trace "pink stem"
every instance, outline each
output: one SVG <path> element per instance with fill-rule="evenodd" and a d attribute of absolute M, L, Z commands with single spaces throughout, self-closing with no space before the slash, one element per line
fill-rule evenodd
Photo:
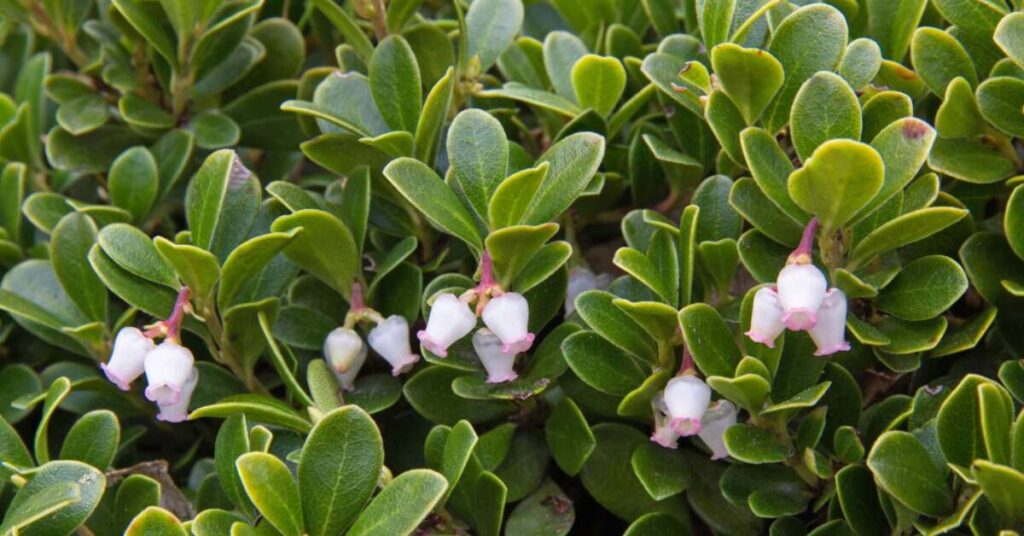
<path fill-rule="evenodd" d="M 190 290 L 187 286 L 183 286 L 179 291 L 171 316 L 166 320 L 167 333 L 166 337 L 173 341 L 179 340 L 180 336 L 181 325 L 184 320 L 185 310 L 188 305 L 190 296 Z"/>
<path fill-rule="evenodd" d="M 356 312 L 361 311 L 366 307 L 363 298 L 362 285 L 358 282 L 354 282 L 352 286 L 351 297 L 351 311 Z"/>
<path fill-rule="evenodd" d="M 818 217 L 812 217 L 808 223 L 804 230 L 798 247 L 793 251 L 789 257 L 789 262 L 809 262 L 813 249 L 815 234 L 819 224 Z"/>
<path fill-rule="evenodd" d="M 682 348 L 682 364 L 680 374 L 695 370 L 695 367 L 692 356 L 685 344 Z"/>
<path fill-rule="evenodd" d="M 478 288 L 481 291 L 485 291 L 496 286 L 493 270 L 493 263 L 490 255 L 488 251 L 484 250 L 481 257 L 481 279 Z"/>

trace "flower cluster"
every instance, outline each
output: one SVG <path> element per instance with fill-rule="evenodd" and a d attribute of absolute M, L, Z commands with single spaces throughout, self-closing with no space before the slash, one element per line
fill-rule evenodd
<path fill-rule="evenodd" d="M 807 331 L 817 346 L 815 355 L 822 356 L 849 350 L 851 345 L 845 340 L 845 327 L 847 312 L 847 298 L 839 288 L 829 288 L 824 273 L 811 263 L 812 244 L 818 220 L 814 217 L 806 228 L 800 244 L 789 257 L 786 265 L 779 273 L 775 286 L 766 286 L 755 292 L 751 320 L 751 329 L 745 334 L 753 340 L 773 348 L 775 339 L 786 329 L 793 331 Z"/>
<path fill-rule="evenodd" d="M 514 367 L 516 355 L 529 349 L 534 341 L 534 335 L 528 331 L 529 309 L 527 300 L 520 294 L 512 292 L 503 292 L 494 280 L 492 264 L 488 253 L 484 251 L 481 263 L 481 283 L 461 296 L 450 293 L 439 294 L 434 299 L 426 327 L 417 334 L 423 348 L 440 357 L 446 357 L 450 346 L 473 331 L 477 324 L 477 315 L 481 317 L 486 327 L 478 329 L 472 339 L 474 349 L 488 374 L 487 383 L 502 383 L 517 379 Z M 469 305 L 475 301 L 477 305 L 476 312 Z"/>
<path fill-rule="evenodd" d="M 146 398 L 158 405 L 159 411 L 157 418 L 162 421 L 177 423 L 187 419 L 189 402 L 199 380 L 199 373 L 192 352 L 180 344 L 180 330 L 185 314 L 189 309 L 189 290 L 186 286 L 179 293 L 171 316 L 165 321 L 159 322 L 144 332 L 134 327 L 124 327 L 117 333 L 109 361 L 100 365 L 107 378 L 122 390 L 129 390 L 133 381 L 145 374 L 147 385 L 144 392 Z M 158 345 L 153 340 L 161 335 L 165 339 Z"/>
<path fill-rule="evenodd" d="M 392 366 L 392 375 L 396 377 L 410 370 L 419 360 L 419 356 L 411 352 L 410 339 L 410 328 L 407 320 L 398 314 L 384 318 L 374 310 L 364 306 L 362 298 L 361 284 L 353 284 L 352 305 L 344 325 L 331 331 L 325 339 L 323 349 L 324 356 L 343 390 L 350 391 L 355 388 L 355 379 L 365 362 L 368 351 L 355 327 L 359 321 L 368 321 L 375 324 L 366 337 L 370 347 Z"/>
<path fill-rule="evenodd" d="M 713 461 L 728 456 L 723 437 L 726 429 L 736 423 L 737 417 L 736 407 L 726 399 L 711 402 L 711 390 L 705 382 L 698 378 L 687 353 L 684 349 L 684 363 L 680 374 L 670 380 L 663 391 L 658 393 L 652 400 L 654 419 L 654 430 L 651 437 L 652 441 L 664 447 L 673 449 L 677 448 L 679 438 L 697 435 L 711 451 Z"/>

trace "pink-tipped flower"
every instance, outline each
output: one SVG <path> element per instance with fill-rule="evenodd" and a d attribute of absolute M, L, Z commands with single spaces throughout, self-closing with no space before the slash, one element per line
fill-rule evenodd
<path fill-rule="evenodd" d="M 418 355 L 412 353 L 409 338 L 409 326 L 407 320 L 399 315 L 393 315 L 378 324 L 368 333 L 367 340 L 371 348 L 392 365 L 392 375 L 397 376 L 410 370 L 419 359 Z"/>
<path fill-rule="evenodd" d="M 809 330 L 818 323 L 818 312 L 827 291 L 827 284 L 824 274 L 814 265 L 808 264 L 789 264 L 780 271 L 777 281 L 777 294 L 783 309 L 782 321 L 788 329 L 795 331 Z"/>
<path fill-rule="evenodd" d="M 169 405 L 159 405 L 159 412 L 156 419 L 166 422 L 175 423 L 187 420 L 188 414 L 188 407 L 193 393 L 198 383 L 199 377 L 199 372 L 197 368 L 193 367 L 190 376 L 181 389 L 179 401 Z"/>
<path fill-rule="evenodd" d="M 698 434 L 702 427 L 702 418 L 709 405 L 711 397 L 711 391 L 705 382 L 692 373 L 686 373 L 671 379 L 667 384 L 664 391 L 664 395 L 671 426 L 679 435 L 684 437 Z"/>
<path fill-rule="evenodd" d="M 147 353 L 156 347 L 155 343 L 138 329 L 133 327 L 124 327 L 118 333 L 114 342 L 111 356 L 108 362 L 100 365 L 107 378 L 123 391 L 129 390 L 131 383 L 145 372 L 145 360 Z"/>
<path fill-rule="evenodd" d="M 194 366 L 194 357 L 190 351 L 169 338 L 149 352 L 146 356 L 144 365 L 147 383 L 145 394 L 146 398 L 162 406 L 168 406 L 176 404 L 182 399 L 182 392 L 192 373 Z"/>
<path fill-rule="evenodd" d="M 476 353 L 488 374 L 487 383 L 503 383 L 515 380 L 518 376 L 514 369 L 516 353 L 504 352 L 502 340 L 490 330 L 486 328 L 481 328 L 472 336 L 472 343 Z"/>
<path fill-rule="evenodd" d="M 483 310 L 482 317 L 485 324 L 503 342 L 502 351 L 513 354 L 526 351 L 530 348 L 534 339 L 534 334 L 528 332 L 529 308 L 527 300 L 519 293 L 505 293 L 490 300 Z"/>
<path fill-rule="evenodd" d="M 818 324 L 808 331 L 817 346 L 815 356 L 824 356 L 839 352 L 850 350 L 850 344 L 845 339 L 847 308 L 847 299 L 844 293 L 838 288 L 832 288 L 827 293 L 818 312 Z"/>
<path fill-rule="evenodd" d="M 735 406 L 727 400 L 719 400 L 710 406 L 705 413 L 702 420 L 702 426 L 698 436 L 712 452 L 711 460 L 716 460 L 728 457 L 728 451 L 725 446 L 724 439 L 725 430 L 737 422 L 737 411 Z"/>
<path fill-rule="evenodd" d="M 775 290 L 769 287 L 762 287 L 754 295 L 751 317 L 751 329 L 745 333 L 751 340 L 765 345 L 774 349 L 774 340 L 785 330 L 785 325 L 782 320 L 784 313 L 778 294 Z"/>
<path fill-rule="evenodd" d="M 654 428 L 650 440 L 665 448 L 676 449 L 678 445 L 679 434 L 672 428 L 664 398 L 664 391 L 657 394 L 651 401 L 654 420 Z"/>
<path fill-rule="evenodd" d="M 606 289 L 611 283 L 611 275 L 603 273 L 596 276 L 590 269 L 580 266 L 575 266 L 569 270 L 566 299 L 564 305 L 564 313 L 566 317 L 572 314 L 575 310 L 575 301 L 578 296 L 586 291 L 600 289 Z"/>
<path fill-rule="evenodd" d="M 335 374 L 343 390 L 352 390 L 354 386 L 354 381 L 366 359 L 367 350 L 360 336 L 352 329 L 340 327 L 331 331 L 325 339 L 323 351 L 325 359 Z"/>
<path fill-rule="evenodd" d="M 476 325 L 476 316 L 467 304 L 451 293 L 443 293 L 436 298 L 431 308 L 426 328 L 418 332 L 417 336 L 423 348 L 440 357 L 446 357 L 448 348 L 457 341 L 470 333 Z"/>

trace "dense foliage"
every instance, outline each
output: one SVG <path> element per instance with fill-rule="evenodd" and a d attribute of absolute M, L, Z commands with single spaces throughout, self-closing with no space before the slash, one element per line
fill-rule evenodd
<path fill-rule="evenodd" d="M 1024 1 L 1014 0 L 0 0 L 0 535 L 365 535 L 766 534 L 779 535 L 994 534 L 1024 526 L 1024 292 Z"/>

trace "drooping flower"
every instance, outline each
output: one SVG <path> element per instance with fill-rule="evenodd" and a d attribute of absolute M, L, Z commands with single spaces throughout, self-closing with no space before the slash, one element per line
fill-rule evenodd
<path fill-rule="evenodd" d="M 156 344 L 139 329 L 132 327 L 125 327 L 120 330 L 114 342 L 111 356 L 108 362 L 100 365 L 107 378 L 125 392 L 130 389 L 130 384 L 145 372 L 145 360 L 147 353 L 155 348 Z"/>
<path fill-rule="evenodd" d="M 730 401 L 722 399 L 717 401 L 708 408 L 702 419 L 702 426 L 698 436 L 712 452 L 711 460 L 716 460 L 728 457 L 728 451 L 725 446 L 724 437 L 725 430 L 737 422 L 737 409 Z"/>
<path fill-rule="evenodd" d="M 193 393 L 199 381 L 199 373 L 198 368 L 193 367 L 189 377 L 181 388 L 179 400 L 175 403 L 167 405 L 159 405 L 159 412 L 156 419 L 172 423 L 178 423 L 186 420 L 188 416 L 188 407 Z"/>
<path fill-rule="evenodd" d="M 342 326 L 331 331 L 325 339 L 323 352 L 326 360 L 337 377 L 342 389 L 351 391 L 354 387 L 354 381 L 365 361 L 367 353 L 367 349 L 359 335 L 353 330 Z"/>
<path fill-rule="evenodd" d="M 519 293 L 505 293 L 492 299 L 485 306 L 482 316 L 484 322 L 491 331 L 501 339 L 503 352 L 514 354 L 528 350 L 534 341 L 534 334 L 528 332 L 529 310 L 528 301 Z"/>
<path fill-rule="evenodd" d="M 392 315 L 376 325 L 367 335 L 367 340 L 371 348 L 392 365 L 392 375 L 397 376 L 410 370 L 419 360 L 419 356 L 412 353 L 409 338 L 409 326 L 407 320 L 401 315 Z"/>
<path fill-rule="evenodd" d="M 146 356 L 144 365 L 147 383 L 144 395 L 150 400 L 164 406 L 177 404 L 181 400 L 184 387 L 191 376 L 194 366 L 194 357 L 190 351 L 173 340 L 168 338 L 149 352 Z"/>
<path fill-rule="evenodd" d="M 833 288 L 828 291 L 818 312 L 818 323 L 808 331 L 817 347 L 815 356 L 823 356 L 850 350 L 850 344 L 845 339 L 847 308 L 847 299 L 844 293 L 838 288 Z"/>
<path fill-rule="evenodd" d="M 475 351 L 488 374 L 487 383 L 502 383 L 515 380 L 518 376 L 514 369 L 516 352 L 505 352 L 500 338 L 487 328 L 481 328 L 474 333 L 472 340 L 473 346 Z"/>
<path fill-rule="evenodd" d="M 698 434 L 702 426 L 702 418 L 710 402 L 712 392 L 705 382 L 696 376 L 692 369 L 687 369 L 682 374 L 671 379 L 666 385 L 664 392 L 664 397 L 671 425 L 675 432 L 684 437 Z"/>
<path fill-rule="evenodd" d="M 426 328 L 418 332 L 417 336 L 423 347 L 439 357 L 446 357 L 448 348 L 457 341 L 470 333 L 476 325 L 476 316 L 467 304 L 451 293 L 443 293 L 436 298 L 431 308 Z"/>
<path fill-rule="evenodd" d="M 575 310 L 575 301 L 578 296 L 586 291 L 598 289 L 606 289 L 611 283 L 611 275 L 604 273 L 597 275 L 588 268 L 581 266 L 575 266 L 569 270 L 569 277 L 567 287 L 567 292 L 564 307 L 564 313 L 566 317 L 572 314 Z"/>
<path fill-rule="evenodd" d="M 754 294 L 750 330 L 745 333 L 753 341 L 764 344 L 770 348 L 774 348 L 774 340 L 786 329 L 782 319 L 784 312 L 777 292 L 769 287 L 763 287 Z"/>
<path fill-rule="evenodd" d="M 654 419 L 654 428 L 650 440 L 665 448 L 676 449 L 678 445 L 679 434 L 674 429 L 671 425 L 671 419 L 668 414 L 668 409 L 665 402 L 664 390 L 652 398 L 651 402 Z"/>
<path fill-rule="evenodd" d="M 827 284 L 824 274 L 816 267 L 809 263 L 804 264 L 789 264 L 780 271 L 777 281 L 778 295 L 779 301 L 783 309 L 782 321 L 788 329 L 795 331 L 803 331 L 814 327 L 818 321 L 818 312 L 827 291 Z"/>

